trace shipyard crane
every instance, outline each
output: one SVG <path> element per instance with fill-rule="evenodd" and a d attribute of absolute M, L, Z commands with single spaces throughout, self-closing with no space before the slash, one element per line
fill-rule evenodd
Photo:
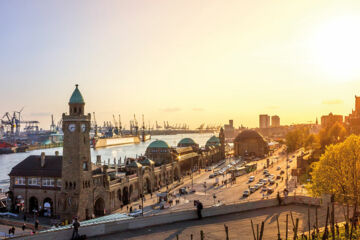
<path fill-rule="evenodd" d="M 145 125 L 144 118 L 144 114 L 142 114 L 142 130 L 145 131 Z"/>
<path fill-rule="evenodd" d="M 156 122 L 156 128 L 157 130 L 162 128 L 163 127 L 159 125 L 157 121 Z"/>
<path fill-rule="evenodd" d="M 20 127 L 22 123 L 26 124 L 25 130 L 31 130 L 35 129 L 37 132 L 39 122 L 37 121 L 25 121 L 21 120 L 21 112 L 23 111 L 24 107 L 19 111 L 14 111 L 12 115 L 8 112 L 5 113 L 1 120 L 1 124 L 2 124 L 4 129 L 4 126 L 6 126 L 11 129 L 10 130 L 11 135 L 15 135 L 13 134 L 19 135 L 20 133 Z"/>
<path fill-rule="evenodd" d="M 196 129 L 199 130 L 203 130 L 205 123 L 203 123 Z"/>
<path fill-rule="evenodd" d="M 119 131 L 122 136 L 122 129 L 121 118 L 120 113 L 118 117 L 119 117 Z"/>

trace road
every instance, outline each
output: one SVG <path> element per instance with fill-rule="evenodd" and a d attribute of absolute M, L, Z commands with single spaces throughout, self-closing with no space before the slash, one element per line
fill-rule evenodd
<path fill-rule="evenodd" d="M 209 178 L 212 171 L 205 172 L 203 169 L 201 173 L 195 173 L 193 177 L 193 184 L 190 176 L 183 180 L 184 184 L 170 191 L 172 193 L 177 196 L 173 201 L 173 205 L 166 209 L 161 210 L 152 208 L 157 202 L 156 194 L 146 196 L 146 200 L 144 202 L 144 215 L 150 215 L 194 208 L 193 201 L 196 200 L 200 200 L 205 207 L 217 204 L 228 204 L 243 201 L 249 201 L 258 200 L 268 196 L 266 193 L 264 197 L 260 189 L 256 191 L 246 198 L 242 197 L 244 190 L 246 190 L 257 183 L 259 179 L 264 178 L 263 171 L 267 158 L 256 160 L 258 169 L 254 172 L 237 177 L 235 184 L 221 184 L 223 180 L 230 179 L 230 174 L 218 177 L 219 186 L 214 186 L 215 180 L 217 178 Z M 274 192 L 272 197 L 275 197 L 278 192 L 282 193 L 286 185 L 286 169 L 287 163 L 290 167 L 288 168 L 289 178 L 290 178 L 291 169 L 296 166 L 296 158 L 298 154 L 289 155 L 289 159 L 293 159 L 289 163 L 286 162 L 287 156 L 284 154 L 279 154 L 283 149 L 282 147 L 270 157 L 268 157 L 273 163 L 268 169 L 270 174 L 276 175 L 280 174 L 280 170 L 276 170 L 278 166 L 285 171 L 285 174 L 281 175 L 284 180 L 276 180 L 277 184 L 269 185 L 266 186 L 273 188 Z M 179 196 L 178 191 L 179 187 L 186 187 L 190 189 L 193 187 L 196 193 Z M 227 159 L 226 162 L 213 171 L 216 171 L 222 168 L 235 159 Z M 141 202 L 137 200 L 137 202 L 132 203 L 133 209 L 138 209 Z M 251 183 L 248 183 L 249 176 L 255 176 L 255 181 Z M 204 182 L 206 182 L 206 188 L 204 188 Z M 175 204 L 176 200 L 178 200 L 178 204 Z M 126 212 L 126 208 L 121 211 Z"/>

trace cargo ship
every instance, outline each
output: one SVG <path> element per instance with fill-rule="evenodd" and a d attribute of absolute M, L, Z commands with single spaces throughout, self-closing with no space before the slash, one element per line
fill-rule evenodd
<path fill-rule="evenodd" d="M 9 143 L 5 141 L 0 140 L 0 154 L 2 154 L 15 153 L 17 150 L 17 146 L 14 144 Z"/>

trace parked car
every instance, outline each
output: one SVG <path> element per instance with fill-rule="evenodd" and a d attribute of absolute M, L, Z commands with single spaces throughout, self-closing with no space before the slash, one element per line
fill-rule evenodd
<path fill-rule="evenodd" d="M 245 190 L 243 193 L 243 197 L 248 197 L 250 194 L 249 190 Z"/>
<path fill-rule="evenodd" d="M 280 174 L 284 174 L 285 173 L 283 169 L 282 171 L 281 169 Z"/>
<path fill-rule="evenodd" d="M 266 186 L 262 186 L 264 187 L 261 189 L 261 192 L 266 192 L 267 191 L 267 187 Z"/>
<path fill-rule="evenodd" d="M 266 169 L 264 169 L 263 174 L 269 173 L 268 172 L 268 170 Z"/>
<path fill-rule="evenodd" d="M 279 165 L 276 170 L 281 170 L 281 167 Z"/>
<path fill-rule="evenodd" d="M 257 191 L 262 185 L 263 184 L 258 183 L 254 185 L 254 189 L 255 187 Z"/>
<path fill-rule="evenodd" d="M 276 179 L 281 179 L 281 177 L 282 176 L 278 175 L 277 174 Z"/>
<path fill-rule="evenodd" d="M 269 177 L 270 175 L 270 173 L 266 172 L 264 175 L 265 177 Z"/>
<path fill-rule="evenodd" d="M 272 188 L 268 188 L 267 191 L 268 195 L 269 194 L 273 193 L 273 189 Z"/>
<path fill-rule="evenodd" d="M 210 173 L 209 178 L 213 178 L 217 176 L 215 174 L 211 174 Z"/>
<path fill-rule="evenodd" d="M 255 180 L 255 176 L 250 176 L 248 182 L 253 182 Z"/>
<path fill-rule="evenodd" d="M 269 183 L 271 185 L 275 183 L 275 180 L 271 179 L 270 178 Z"/>
<path fill-rule="evenodd" d="M 292 161 L 292 159 L 289 159 L 290 164 Z"/>
<path fill-rule="evenodd" d="M 256 190 L 256 188 L 254 187 L 250 187 L 249 191 L 250 189 L 250 193 L 254 193 Z"/>

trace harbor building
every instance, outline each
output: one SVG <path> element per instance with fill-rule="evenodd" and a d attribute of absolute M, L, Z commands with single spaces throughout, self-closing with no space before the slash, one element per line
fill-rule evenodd
<path fill-rule="evenodd" d="M 223 143 L 224 139 L 223 129 L 220 133 L 220 139 L 214 135 L 207 143 L 205 148 L 196 150 L 191 146 L 171 148 L 165 141 L 155 141 L 150 144 L 144 156 L 135 159 L 129 158 L 125 159 L 123 164 L 115 159 L 113 163 L 102 164 L 101 156 L 97 156 L 96 164 L 91 162 L 90 149 L 90 139 L 89 135 L 91 118 L 90 114 L 85 115 L 85 101 L 77 85 L 69 101 L 69 113 L 62 115 L 64 137 L 63 156 L 56 153 L 52 157 L 43 153 L 39 156 L 30 156 L 14 166 L 9 174 L 10 178 L 10 185 L 8 196 L 12 210 L 23 211 L 29 213 L 39 212 L 42 216 L 50 216 L 62 220 L 70 220 L 75 216 L 82 220 L 109 214 L 127 204 L 140 198 L 143 194 L 150 193 L 181 179 L 185 175 L 193 170 L 221 160 L 225 156 Z"/>
<path fill-rule="evenodd" d="M 180 140 L 177 146 L 180 147 L 191 147 L 195 150 L 198 150 L 199 148 L 199 144 L 195 143 L 195 141 L 191 138 L 182 138 L 184 139 Z"/>
<path fill-rule="evenodd" d="M 260 115 L 259 116 L 259 128 L 269 128 L 270 126 L 270 116 L 266 114 L 262 114 Z"/>
<path fill-rule="evenodd" d="M 234 155 L 236 156 L 249 157 L 261 157 L 265 156 L 268 152 L 269 150 L 267 142 L 264 139 L 259 133 L 253 130 L 245 130 L 238 134 L 234 141 Z"/>

